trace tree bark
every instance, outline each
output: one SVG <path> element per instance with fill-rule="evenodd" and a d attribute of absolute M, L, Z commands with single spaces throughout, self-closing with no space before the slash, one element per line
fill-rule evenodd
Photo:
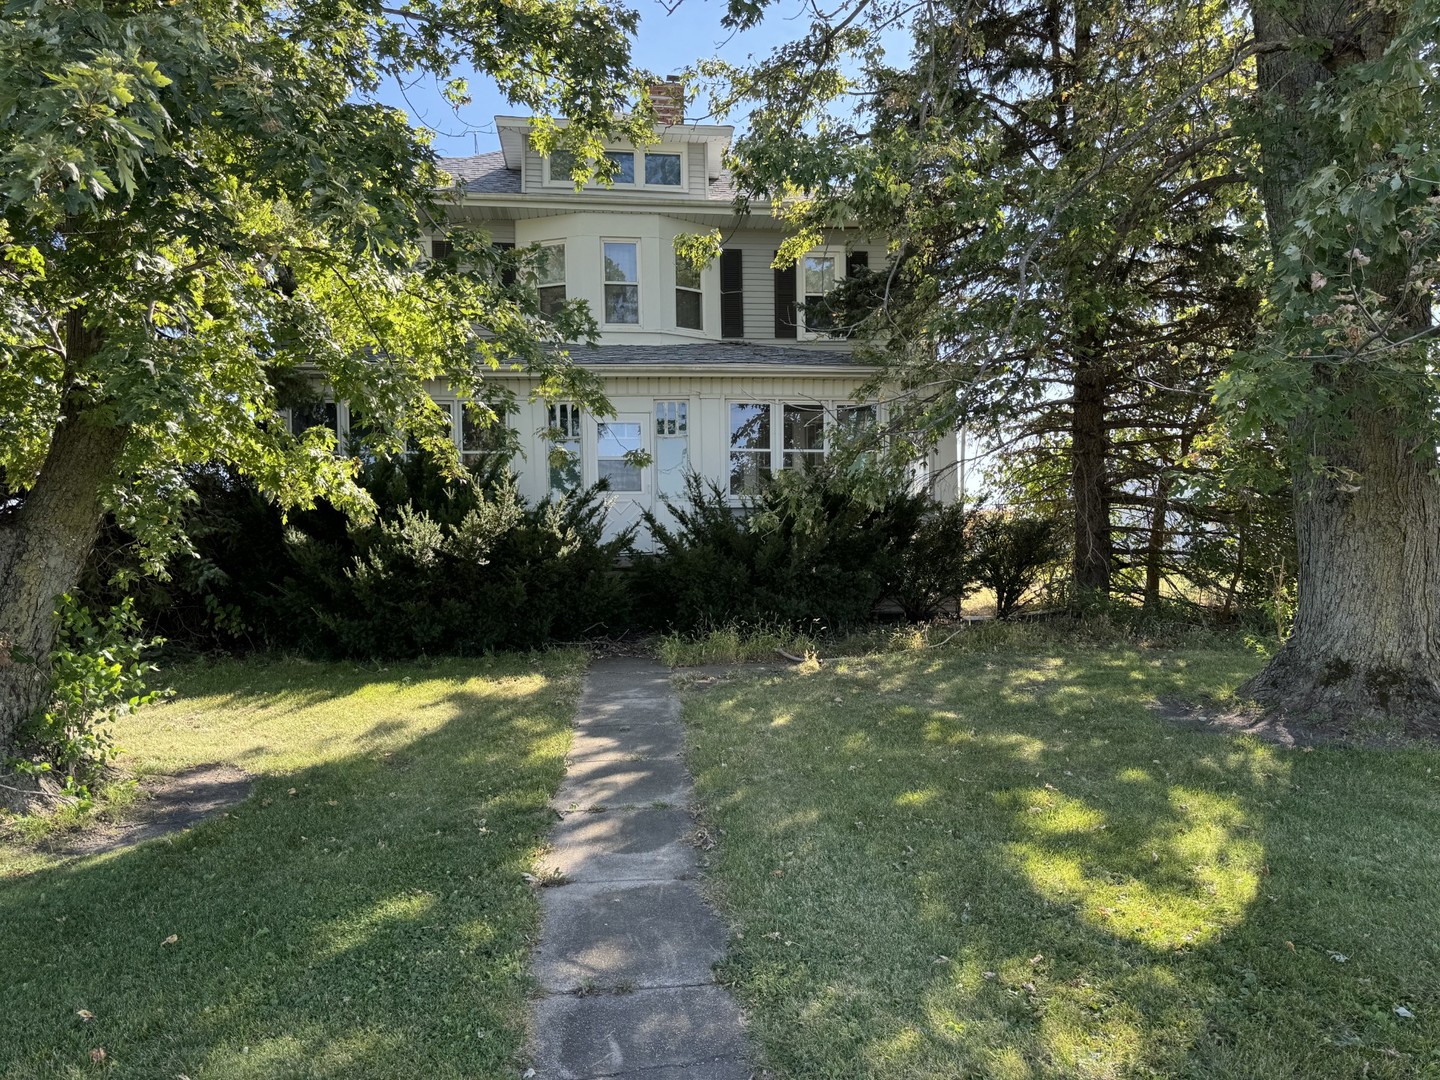
<path fill-rule="evenodd" d="M 123 428 L 90 421 L 78 400 L 68 400 L 34 487 L 25 494 L 20 508 L 0 520 L 0 761 L 12 750 L 16 728 L 42 706 L 48 682 L 48 657 L 55 639 L 54 609 L 57 597 L 75 588 L 102 521 L 101 493 L 112 479 L 127 435 Z M 93 351 L 96 341 L 81 327 L 79 313 L 72 313 L 67 341 L 72 363 L 77 355 Z"/>
<path fill-rule="evenodd" d="M 1440 484 L 1435 475 L 1435 445 L 1431 438 L 1403 435 L 1408 425 L 1385 409 L 1357 404 L 1351 408 L 1347 436 L 1320 440 L 1302 420 L 1293 434 L 1344 472 L 1321 473 L 1300 464 L 1293 478 L 1298 561 L 1298 607 L 1292 633 L 1274 660 L 1242 689 L 1261 703 L 1303 719 L 1339 725 L 1382 717 L 1413 732 L 1440 732 Z M 1308 173 L 1330 159 L 1327 128 L 1302 111 L 1303 99 L 1345 59 L 1299 48 L 1258 57 L 1260 87 L 1289 113 L 1289 125 L 1274 125 L 1262 135 L 1263 195 L 1272 245 L 1279 246 L 1294 222 L 1289 197 Z M 1272 41 L 1309 36 L 1337 41 L 1336 49 L 1358 57 L 1378 55 L 1389 35 L 1383 20 L 1358 17 L 1359 8 L 1343 0 L 1312 0 L 1297 7 L 1282 0 L 1257 0 L 1253 9 L 1257 38 Z M 1363 27 L 1363 41 L 1343 35 L 1345 27 Z"/>
<path fill-rule="evenodd" d="M 1071 421 L 1071 491 L 1074 513 L 1073 584 L 1077 594 L 1088 593 L 1109 594 L 1112 557 L 1112 540 L 1106 471 L 1109 447 L 1106 422 L 1107 374 L 1102 363 L 1082 349 L 1076 363 Z"/>

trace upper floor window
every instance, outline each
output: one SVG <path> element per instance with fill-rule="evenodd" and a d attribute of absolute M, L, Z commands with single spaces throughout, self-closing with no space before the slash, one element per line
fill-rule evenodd
<path fill-rule="evenodd" d="M 679 187 L 682 183 L 681 155 L 677 153 L 656 153 L 646 152 L 645 157 L 645 184 L 650 185 Z"/>
<path fill-rule="evenodd" d="M 834 253 L 821 251 L 806 255 L 801 261 L 801 273 L 803 289 L 801 300 L 804 306 L 804 330 L 811 334 L 827 334 L 833 327 L 833 320 L 829 312 L 824 310 L 823 301 L 839 280 L 838 259 Z"/>
<path fill-rule="evenodd" d="M 665 150 L 649 151 L 639 154 L 632 150 L 604 150 L 603 157 L 613 169 L 609 178 L 610 184 L 622 186 L 679 188 L 684 186 L 684 157 L 682 152 Z M 548 181 L 552 184 L 570 183 L 578 160 L 572 151 L 557 148 L 547 159 Z"/>
<path fill-rule="evenodd" d="M 701 290 L 701 271 L 689 260 L 677 254 L 675 263 L 676 283 L 676 327 L 703 330 L 703 298 Z"/>
<path fill-rule="evenodd" d="M 541 310 L 544 315 L 554 317 L 567 299 L 566 282 L 566 255 L 564 242 L 540 244 L 540 260 L 537 277 L 538 289 Z"/>
<path fill-rule="evenodd" d="M 605 241 L 603 245 L 604 265 L 604 322 L 611 324 L 639 324 L 639 313 L 638 245 L 634 242 L 616 241 Z"/>
<path fill-rule="evenodd" d="M 636 179 L 635 170 L 635 153 L 627 151 L 605 151 L 604 158 L 614 166 L 612 182 L 618 184 L 634 184 Z"/>

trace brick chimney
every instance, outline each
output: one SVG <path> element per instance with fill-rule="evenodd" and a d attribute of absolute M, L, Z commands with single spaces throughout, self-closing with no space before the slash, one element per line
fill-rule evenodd
<path fill-rule="evenodd" d="M 665 81 L 650 84 L 648 91 L 659 125 L 675 125 L 684 123 L 685 98 L 685 88 L 679 76 L 671 75 Z"/>

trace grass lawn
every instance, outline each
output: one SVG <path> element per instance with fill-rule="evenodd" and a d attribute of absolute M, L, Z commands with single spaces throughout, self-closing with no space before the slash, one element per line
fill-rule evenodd
<path fill-rule="evenodd" d="M 233 662 L 190 667 L 172 673 L 177 699 L 133 717 L 118 733 L 131 769 L 167 772 L 201 762 L 231 762 L 255 775 L 253 794 L 244 804 L 181 835 L 105 855 L 62 862 L 0 847 L 0 1076 L 6 1080 L 103 1075 L 144 1078 L 514 1077 L 525 1029 L 528 944 L 538 925 L 538 905 L 524 879 L 551 820 L 546 801 L 560 779 L 583 658 L 576 652 L 371 668 L 295 662 Z M 101 1066 L 90 1061 L 96 1047 L 107 1052 Z"/>
<path fill-rule="evenodd" d="M 1258 664 L 1241 650 L 1030 649 L 995 652 L 928 651 L 841 662 L 817 672 L 742 677 L 685 695 L 692 769 L 716 839 L 708 883 L 738 932 L 721 972 L 749 1010 L 756 1039 L 779 1077 L 990 1078 L 1092 1077 L 1440 1077 L 1440 755 L 1431 750 L 1296 750 L 1170 725 L 1149 706 L 1158 698 L 1221 698 Z"/>

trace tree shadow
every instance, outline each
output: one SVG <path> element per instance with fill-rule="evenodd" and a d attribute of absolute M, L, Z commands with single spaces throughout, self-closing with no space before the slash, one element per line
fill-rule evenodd
<path fill-rule="evenodd" d="M 450 717 L 408 741 L 386 722 L 387 750 L 361 733 L 353 750 L 299 771 L 257 776 L 250 800 L 185 833 L 106 856 L 71 862 L 0 883 L 0 936 L 6 976 L 0 989 L 0 1075 L 8 1080 L 77 1075 L 91 1069 L 89 1050 L 104 1046 L 108 1071 L 136 1077 L 469 1077 L 502 1075 L 515 1067 L 525 1023 L 528 948 L 538 925 L 538 906 L 524 878 L 552 820 L 547 801 L 561 778 L 571 703 L 552 682 L 479 693 L 459 685 L 434 700 Z M 297 688 L 302 699 L 349 692 L 386 676 L 346 674 L 334 665 L 311 665 L 314 686 Z M 231 704 L 244 704 L 250 691 L 236 691 Z"/>
<path fill-rule="evenodd" d="M 727 699 L 687 710 L 697 741 L 693 764 L 701 796 L 724 832 L 711 884 L 744 930 L 723 970 L 740 985 L 776 1068 L 784 1076 L 1294 1076 L 1414 1076 L 1438 1052 L 1433 1037 L 1392 1014 L 1396 1002 L 1432 1001 L 1440 945 L 1413 940 L 1417 929 L 1440 930 L 1440 906 L 1414 889 L 1427 875 L 1385 876 L 1365 860 L 1346 862 L 1342 852 L 1370 852 L 1388 866 L 1419 842 L 1434 846 L 1436 785 L 1414 754 L 1361 758 L 1369 783 L 1339 751 L 1299 754 L 1245 739 L 1173 730 L 1147 709 L 1158 695 L 1193 696 L 1247 673 L 1247 659 L 1115 651 L 1054 657 L 932 656 L 855 664 L 807 679 L 727 688 Z M 1331 813 L 1340 790 L 1352 804 L 1346 814 Z"/>

